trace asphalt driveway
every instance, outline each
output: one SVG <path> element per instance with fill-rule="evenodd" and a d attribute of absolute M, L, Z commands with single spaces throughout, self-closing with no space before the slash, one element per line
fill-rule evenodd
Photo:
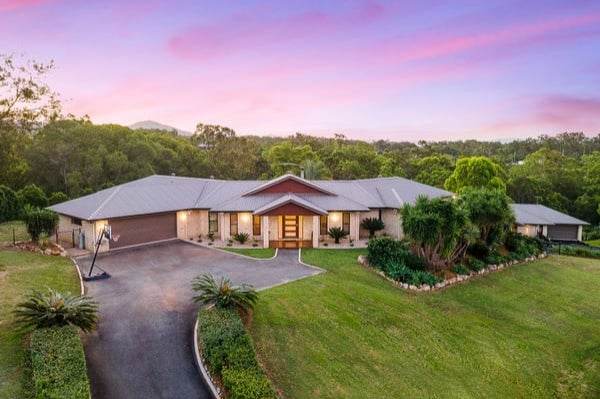
<path fill-rule="evenodd" d="M 179 241 L 166 244 L 118 252 L 98 258 L 96 263 L 111 274 L 111 279 L 85 283 L 87 293 L 100 303 L 100 320 L 96 331 L 85 336 L 85 350 L 94 399 L 145 398 L 211 398 L 194 363 L 192 341 L 193 327 L 198 306 L 192 302 L 191 280 L 199 274 L 208 273 L 218 276 L 227 276 L 235 283 L 249 283 L 258 288 L 268 287 L 318 273 L 316 269 L 300 264 L 297 259 L 298 250 L 281 250 L 274 260 L 255 260 Z M 78 262 L 84 272 L 89 268 L 90 258 L 79 258 Z"/>

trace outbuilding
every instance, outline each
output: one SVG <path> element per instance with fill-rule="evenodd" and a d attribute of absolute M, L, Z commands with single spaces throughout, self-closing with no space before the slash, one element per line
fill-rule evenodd
<path fill-rule="evenodd" d="M 582 241 L 582 236 L 583 226 L 589 223 L 542 205 L 536 204 L 511 204 L 515 215 L 517 231 L 528 236 L 543 236 L 554 241 Z"/>

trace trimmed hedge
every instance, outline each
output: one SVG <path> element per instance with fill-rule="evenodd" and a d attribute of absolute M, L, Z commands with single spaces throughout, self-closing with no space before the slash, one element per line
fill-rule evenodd
<path fill-rule="evenodd" d="M 70 326 L 37 329 L 31 335 L 30 348 L 34 393 L 36 399 L 90 399 L 90 389 L 82 343 L 76 329 Z"/>
<path fill-rule="evenodd" d="M 251 339 L 247 333 L 238 314 L 235 310 L 214 307 L 209 309 L 200 309 L 199 314 L 199 323 L 198 327 L 199 343 L 205 360 L 210 371 L 220 377 L 224 387 L 228 393 L 228 397 L 232 399 L 264 399 L 277 397 L 263 371 L 256 360 L 256 356 Z"/>

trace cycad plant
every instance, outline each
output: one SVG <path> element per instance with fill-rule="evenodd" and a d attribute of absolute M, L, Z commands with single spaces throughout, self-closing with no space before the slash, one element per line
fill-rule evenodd
<path fill-rule="evenodd" d="M 339 245 L 340 239 L 341 239 L 347 236 L 347 234 L 342 228 L 338 227 L 333 227 L 329 229 L 328 234 L 331 238 L 333 238 L 335 243 Z"/>
<path fill-rule="evenodd" d="M 89 297 L 72 295 L 68 293 L 62 293 L 49 288 L 47 292 L 34 291 L 27 297 L 25 301 L 19 304 L 14 312 L 18 322 L 27 327 L 40 328 L 69 325 L 73 325 L 86 332 L 92 331 L 97 321 L 97 316 L 98 304 Z"/>
<path fill-rule="evenodd" d="M 195 278 L 192 283 L 192 287 L 194 291 L 198 292 L 198 295 L 194 296 L 193 301 L 208 305 L 214 305 L 221 308 L 231 308 L 236 307 L 245 311 L 253 309 L 258 297 L 256 292 L 253 287 L 245 284 L 238 286 L 233 285 L 231 281 L 227 278 L 223 277 L 217 282 L 212 275 L 205 274 Z"/>
<path fill-rule="evenodd" d="M 374 237 L 376 232 L 384 229 L 385 228 L 385 224 L 384 223 L 381 219 L 377 218 L 366 218 L 361 221 L 361 227 L 369 231 L 369 238 L 373 238 Z"/>

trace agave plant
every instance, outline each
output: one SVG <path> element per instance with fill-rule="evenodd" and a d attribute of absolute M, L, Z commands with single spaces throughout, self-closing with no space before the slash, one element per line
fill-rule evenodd
<path fill-rule="evenodd" d="M 223 277 L 217 282 L 212 275 L 205 274 L 195 278 L 192 283 L 193 290 L 200 293 L 193 298 L 194 301 L 208 305 L 214 305 L 221 308 L 229 308 L 236 307 L 245 311 L 249 309 L 253 309 L 258 297 L 256 292 L 253 287 L 245 284 L 238 286 L 233 285 L 231 281 L 227 278 Z"/>
<path fill-rule="evenodd" d="M 56 326 L 73 325 L 86 332 L 92 331 L 97 321 L 97 316 L 98 304 L 89 297 L 85 296 L 78 296 L 59 292 L 49 288 L 47 292 L 34 291 L 27 297 L 25 301 L 19 304 L 14 312 L 18 322 L 27 327 L 42 328 Z"/>

